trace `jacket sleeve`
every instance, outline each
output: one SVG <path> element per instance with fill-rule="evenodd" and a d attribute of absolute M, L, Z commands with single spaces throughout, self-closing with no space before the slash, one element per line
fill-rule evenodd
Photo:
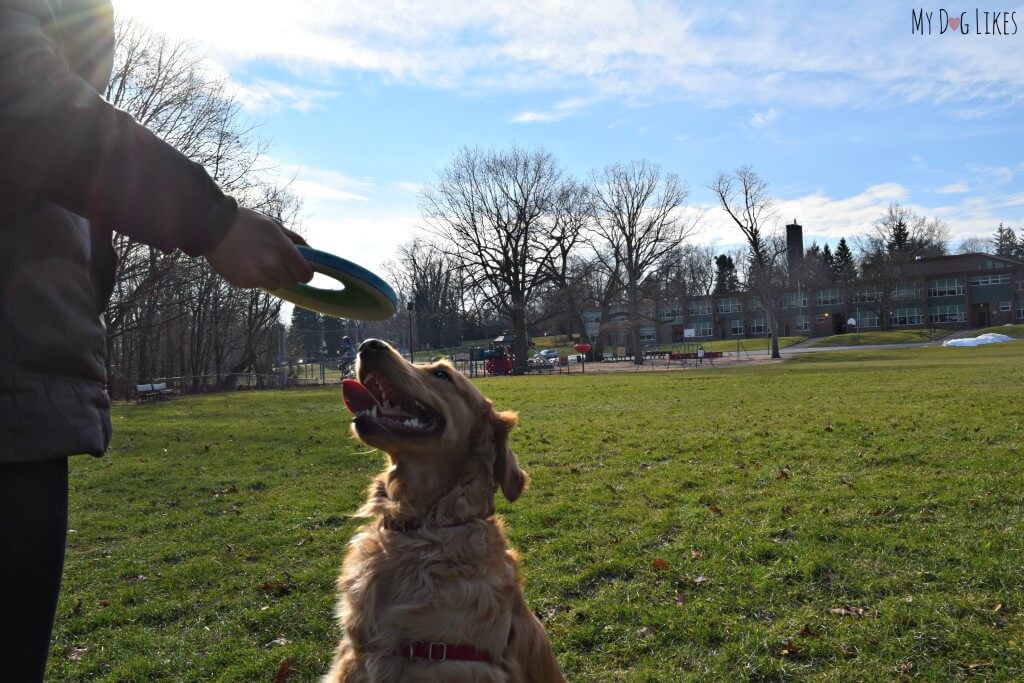
<path fill-rule="evenodd" d="M 50 4 L 39 0 L 0 0 L 0 203 L 33 203 L 48 200 L 91 221 L 168 252 L 178 248 L 193 256 L 209 252 L 231 227 L 237 206 L 233 199 L 224 195 L 202 166 L 191 161 L 126 114 L 106 102 L 87 81 L 72 72 L 43 27 Z M 108 49 L 108 41 L 97 39 L 96 50 Z"/>

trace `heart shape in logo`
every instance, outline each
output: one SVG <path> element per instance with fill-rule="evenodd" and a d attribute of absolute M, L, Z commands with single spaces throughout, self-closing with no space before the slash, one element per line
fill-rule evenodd
<path fill-rule="evenodd" d="M 960 21 L 961 21 L 959 17 L 956 18 L 950 17 L 948 21 L 948 26 L 949 24 L 950 29 L 954 30 L 958 29 L 960 25 Z"/>

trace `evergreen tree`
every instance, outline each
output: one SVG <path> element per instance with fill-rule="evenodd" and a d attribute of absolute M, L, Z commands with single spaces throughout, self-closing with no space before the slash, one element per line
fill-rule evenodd
<path fill-rule="evenodd" d="M 834 272 L 835 268 L 835 257 L 830 248 L 828 244 L 826 243 L 822 251 L 822 257 L 826 265 L 830 272 Z"/>
<path fill-rule="evenodd" d="M 717 256 L 715 262 L 716 269 L 714 294 L 722 294 L 736 292 L 740 290 L 740 285 L 735 264 L 732 257 L 724 254 Z"/>
<path fill-rule="evenodd" d="M 841 238 L 833 255 L 832 260 L 832 272 L 834 280 L 841 283 L 848 283 L 855 279 L 856 275 L 856 267 L 852 252 L 847 243 L 845 238 Z"/>
<path fill-rule="evenodd" d="M 288 355 L 306 358 L 314 357 L 319 353 L 320 343 L 320 315 L 316 313 L 295 305 L 291 319 L 291 324 L 288 335 Z"/>
<path fill-rule="evenodd" d="M 1022 246 L 1012 228 L 1005 227 L 1001 222 L 994 236 L 993 241 L 995 249 L 995 255 L 1011 258 L 1015 258 L 1019 257 Z"/>

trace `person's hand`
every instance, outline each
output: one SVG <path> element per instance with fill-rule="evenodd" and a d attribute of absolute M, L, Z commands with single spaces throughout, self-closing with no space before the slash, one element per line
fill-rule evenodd
<path fill-rule="evenodd" d="M 309 282 L 315 273 L 296 249 L 295 244 L 306 244 L 305 240 L 295 233 L 282 227 L 275 221 L 253 210 L 239 208 L 233 226 L 218 245 L 205 255 L 211 267 L 233 285 L 245 288 L 259 287 L 270 290 L 298 282 Z"/>

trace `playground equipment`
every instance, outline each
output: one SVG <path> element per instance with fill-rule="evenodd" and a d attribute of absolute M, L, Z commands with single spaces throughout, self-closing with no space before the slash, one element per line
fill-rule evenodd
<path fill-rule="evenodd" d="M 581 372 L 585 372 L 586 354 L 592 349 L 592 345 L 588 343 L 579 343 L 574 346 L 577 352 L 581 354 L 580 365 L 581 363 Z"/>

